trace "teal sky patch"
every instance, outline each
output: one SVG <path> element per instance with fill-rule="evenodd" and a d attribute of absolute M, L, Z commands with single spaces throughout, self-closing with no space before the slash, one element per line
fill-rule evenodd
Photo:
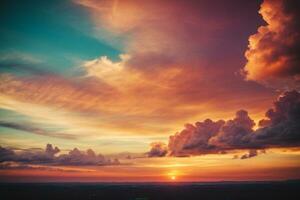
<path fill-rule="evenodd" d="M 101 40 L 95 36 L 95 25 L 91 20 L 87 11 L 82 7 L 70 1 L 62 0 L 43 1 L 37 0 L 29 0 L 27 1 L 17 1 L 13 3 L 9 1 L 1 3 L 0 21 L 1 25 L 0 30 L 1 37 L 0 41 L 1 45 L 0 54 L 0 72 L 7 72 L 11 73 L 16 72 L 25 74 L 46 72 L 59 73 L 68 76 L 76 65 L 83 61 L 93 59 L 105 55 L 116 61 L 120 52 L 119 48 L 112 47 L 108 42 Z M 14 58 L 11 56 L 8 58 L 4 56 L 9 55 L 18 55 Z"/>

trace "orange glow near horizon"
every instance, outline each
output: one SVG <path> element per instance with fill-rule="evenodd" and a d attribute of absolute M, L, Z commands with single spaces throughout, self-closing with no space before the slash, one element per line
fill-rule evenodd
<path fill-rule="evenodd" d="M 300 156 L 299 151 L 290 152 L 279 151 L 275 149 L 268 154 L 260 156 L 256 158 L 244 160 L 232 159 L 233 155 L 220 155 L 198 156 L 190 158 L 147 158 L 133 160 L 137 165 L 126 165 L 98 167 L 56 167 L 41 169 L 30 169 L 0 170 L 0 176 L 4 179 L 28 181 L 60 181 L 106 182 L 170 182 L 191 182 L 198 181 L 202 182 L 221 181 L 234 181 L 257 180 L 283 180 L 287 179 L 286 177 L 300 178 L 300 172 L 299 164 Z"/>

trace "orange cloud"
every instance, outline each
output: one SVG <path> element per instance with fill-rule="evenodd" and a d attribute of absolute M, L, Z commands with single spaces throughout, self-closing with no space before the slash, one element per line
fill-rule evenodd
<path fill-rule="evenodd" d="M 121 91 L 126 85 L 132 96 L 131 102 L 136 100 L 141 93 L 145 98 L 141 102 L 152 101 L 146 107 L 162 105 L 150 112 L 159 116 L 166 115 L 171 118 L 177 116 L 192 116 L 196 113 L 205 113 L 207 109 L 215 113 L 214 107 L 221 98 L 232 109 L 239 109 L 240 101 L 248 101 L 240 105 L 249 105 L 254 101 L 246 98 L 257 96 L 271 100 L 272 93 L 249 83 L 244 83 L 242 78 L 234 75 L 235 69 L 231 68 L 236 59 L 236 53 L 232 59 L 225 56 L 219 57 L 220 54 L 231 52 L 220 40 L 219 36 L 223 33 L 232 34 L 231 30 L 235 29 L 236 17 L 228 13 L 237 8 L 241 14 L 241 6 L 230 5 L 226 3 L 213 4 L 196 1 L 139 1 L 133 0 L 111 1 L 77 0 L 76 2 L 89 10 L 92 18 L 98 28 L 105 29 L 114 36 L 125 36 L 124 54 L 129 55 L 129 59 L 114 63 L 117 64 L 122 63 L 122 69 L 118 76 L 113 75 L 110 79 L 122 81 L 122 87 L 118 87 Z M 231 96 L 236 96 L 239 100 L 235 102 Z M 130 79 L 133 84 L 128 85 Z M 241 69 L 239 64 L 236 70 Z M 167 103 L 161 99 L 167 99 Z M 215 13 L 212 18 L 211 12 Z M 229 43 L 230 47 L 235 45 Z M 263 105 L 261 100 L 259 106 Z M 242 18 L 246 16 L 238 15 Z M 158 97 L 153 100 L 153 96 Z M 258 106 L 257 104 L 250 109 Z"/>
<path fill-rule="evenodd" d="M 93 19 L 98 26 L 103 27 L 115 35 L 128 35 L 125 45 L 125 49 L 127 54 L 131 55 L 132 59 L 129 63 L 132 67 L 140 68 L 145 67 L 164 67 L 174 63 L 182 62 L 186 64 L 187 61 L 193 62 L 198 59 L 199 54 L 202 50 L 203 46 L 212 45 L 213 36 L 215 32 L 224 28 L 224 26 L 228 25 L 228 21 L 224 20 L 220 17 L 216 20 L 212 20 L 207 16 L 206 7 L 213 9 L 217 8 L 192 1 L 188 2 L 182 1 L 161 1 L 157 0 L 151 1 L 124 0 L 120 1 L 116 0 L 112 1 L 78 0 L 77 3 L 89 9 Z"/>
<path fill-rule="evenodd" d="M 215 4 L 192 1 L 104 1 L 82 0 L 77 2 L 88 9 L 97 27 L 104 28 L 110 33 L 111 37 L 118 36 L 124 36 L 125 43 L 122 56 L 116 61 L 112 60 L 104 55 L 99 55 L 99 58 L 84 61 L 81 66 L 85 74 L 79 77 L 63 77 L 58 75 L 43 73 L 38 76 L 17 76 L 2 74 L 0 82 L 0 104 L 1 108 L 9 109 L 31 117 L 48 125 L 62 125 L 64 132 L 80 135 L 98 136 L 119 135 L 133 135 L 142 137 L 155 136 L 167 136 L 170 131 L 178 129 L 186 121 L 204 119 L 208 117 L 215 119 L 227 119 L 232 116 L 234 110 L 243 108 L 254 114 L 256 119 L 262 116 L 265 108 L 271 101 L 274 93 L 256 84 L 247 82 L 233 73 L 240 68 L 239 58 L 236 62 L 236 52 L 231 40 L 226 37 L 221 40 L 222 36 L 232 35 L 232 28 L 236 26 L 244 26 L 243 20 L 233 20 L 237 18 L 233 13 L 240 13 L 239 17 L 244 18 L 249 17 L 239 10 L 244 7 L 226 3 Z M 256 9 L 255 4 L 249 3 L 251 7 Z M 231 51 L 232 55 L 226 56 Z"/>
<path fill-rule="evenodd" d="M 300 61 L 299 55 L 300 45 L 300 18 L 299 11 L 300 7 L 299 2 L 295 1 L 273 0 L 265 0 L 261 5 L 260 13 L 267 24 L 259 27 L 258 32 L 249 38 L 249 48 L 246 52 L 245 55 L 248 61 L 244 69 L 245 74 L 247 79 L 257 81 L 266 84 L 271 87 L 280 88 L 299 88 L 300 82 L 300 67 L 299 69 Z"/>

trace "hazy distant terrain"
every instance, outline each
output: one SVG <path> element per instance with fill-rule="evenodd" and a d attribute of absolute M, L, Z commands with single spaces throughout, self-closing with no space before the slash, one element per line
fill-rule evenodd
<path fill-rule="evenodd" d="M 181 199 L 186 200 L 190 199 L 215 200 L 238 200 L 243 199 L 248 200 L 261 199 L 266 200 L 283 199 L 296 200 L 300 199 L 300 195 L 299 191 L 300 187 L 300 181 L 288 181 L 284 182 L 262 182 L 258 183 L 250 182 L 238 182 L 232 183 L 228 182 L 218 183 L 147 183 L 130 183 L 126 184 L 120 183 L 106 184 L 98 183 L 16 183 L 2 183 L 0 186 L 0 200 L 7 200 L 22 199 L 31 200 L 40 199 L 44 200 L 51 199 L 51 200 L 58 199 L 73 199 L 71 200 L 82 199 L 86 200 L 93 199 L 106 200 L 113 199 L 136 200 L 143 200 L 162 199 L 166 200 L 171 199 Z"/>

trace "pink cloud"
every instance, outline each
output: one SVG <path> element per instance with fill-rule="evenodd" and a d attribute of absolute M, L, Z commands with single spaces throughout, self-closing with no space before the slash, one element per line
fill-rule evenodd
<path fill-rule="evenodd" d="M 209 119 L 202 122 L 196 122 L 195 125 L 187 124 L 183 130 L 169 137 L 168 150 L 168 155 L 173 156 L 183 156 L 226 153 L 227 151 L 240 150 L 249 150 L 249 153 L 242 156 L 241 159 L 250 158 L 258 155 L 257 149 L 264 151 L 264 149 L 275 147 L 275 148 L 290 147 L 300 147 L 300 138 L 299 134 L 300 128 L 300 94 L 296 91 L 291 91 L 285 93 L 274 102 L 274 107 L 266 112 L 266 117 L 269 119 L 264 119 L 265 122 L 263 127 L 254 130 L 255 123 L 248 115 L 247 111 L 243 110 L 238 111 L 234 119 L 228 120 L 213 121 Z"/>

